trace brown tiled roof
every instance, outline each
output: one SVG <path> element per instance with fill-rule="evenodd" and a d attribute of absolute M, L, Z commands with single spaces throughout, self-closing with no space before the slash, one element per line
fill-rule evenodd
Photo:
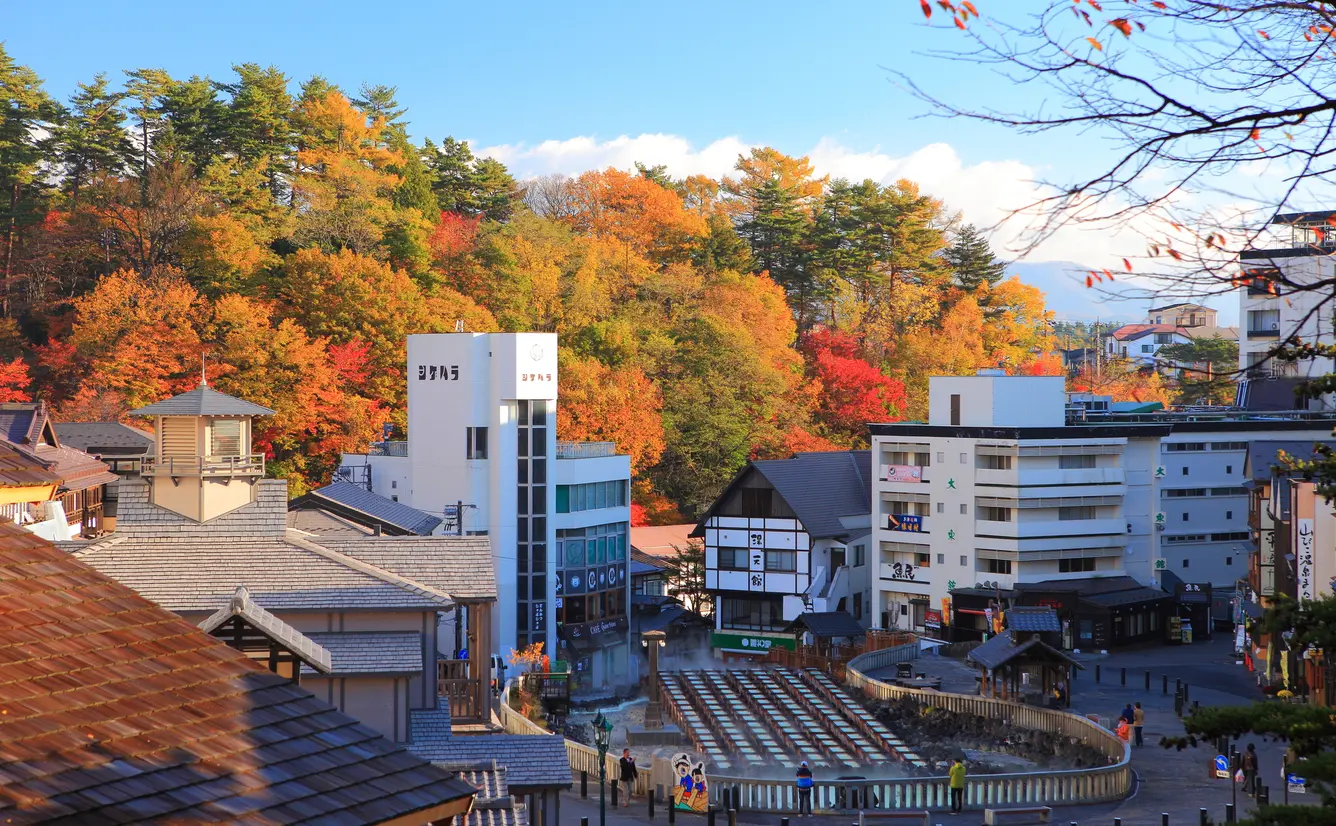
<path fill-rule="evenodd" d="M 0 441 L 0 487 L 26 487 L 59 485 L 60 476 L 48 468 L 46 464 L 28 453 L 4 441 Z"/>
<path fill-rule="evenodd" d="M 39 445 L 34 450 L 36 457 L 45 462 L 61 477 L 63 490 L 77 491 L 116 481 L 119 477 L 112 473 L 107 465 L 88 454 L 73 448 Z"/>
<path fill-rule="evenodd" d="M 409 815 L 432 821 L 458 812 L 475 790 L 445 771 L 432 766 L 182 620 L 29 533 L 0 524 L 0 820 L 16 823 L 108 824 L 227 823 L 250 824 L 371 824 Z"/>

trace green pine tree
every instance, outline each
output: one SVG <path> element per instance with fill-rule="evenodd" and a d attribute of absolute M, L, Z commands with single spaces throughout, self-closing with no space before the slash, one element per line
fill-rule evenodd
<path fill-rule="evenodd" d="M 42 82 L 32 69 L 16 64 L 0 43 L 0 224 L 4 229 L 3 270 L 3 309 L 5 317 L 9 315 L 9 285 L 13 269 L 15 248 L 21 228 L 42 219 L 45 189 L 40 172 L 44 145 L 39 139 L 40 129 L 52 120 L 57 108 L 42 88 Z"/>
<path fill-rule="evenodd" d="M 78 90 L 71 98 L 69 108 L 62 113 L 54 132 L 58 159 L 64 170 L 64 187 L 72 203 L 77 203 L 81 187 L 99 173 L 121 171 L 124 159 L 131 154 L 132 148 L 125 129 L 125 113 L 119 108 L 125 94 L 110 92 L 106 75 L 100 72 L 91 83 L 78 85 Z"/>
<path fill-rule="evenodd" d="M 967 224 L 958 231 L 953 242 L 944 252 L 943 258 L 954 274 L 956 284 L 966 290 L 973 291 L 983 284 L 994 285 L 1004 277 L 1006 264 L 995 257 L 987 241 L 972 224 Z"/>
<path fill-rule="evenodd" d="M 266 185 L 275 201 L 288 201 L 288 177 L 292 171 L 295 137 L 293 121 L 294 102 L 288 91 L 288 77 L 276 67 L 262 67 L 254 63 L 246 63 L 232 67 L 239 77 L 236 83 L 216 84 L 219 90 L 230 96 L 222 122 L 221 148 L 244 162 L 261 162 L 265 170 Z"/>

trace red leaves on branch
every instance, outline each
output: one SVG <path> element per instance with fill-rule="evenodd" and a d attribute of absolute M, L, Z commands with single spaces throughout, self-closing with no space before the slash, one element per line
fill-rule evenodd
<path fill-rule="evenodd" d="M 1118 18 L 1110 21 L 1110 25 L 1117 29 L 1119 31 L 1126 37 L 1130 37 L 1131 33 L 1131 25 L 1127 19 L 1122 18 Z"/>
<path fill-rule="evenodd" d="M 1095 50 L 1103 52 L 1103 46 L 1096 38 L 1092 37 L 1087 37 L 1086 39 Z"/>
<path fill-rule="evenodd" d="M 29 390 L 31 383 L 27 365 L 22 358 L 17 358 L 9 362 L 0 361 L 0 403 L 27 402 L 32 400 Z"/>
<path fill-rule="evenodd" d="M 921 8 L 925 18 L 930 19 L 932 15 L 932 9 L 928 0 L 920 0 Z"/>
<path fill-rule="evenodd" d="M 1124 258 L 1123 263 L 1126 271 L 1131 272 L 1133 271 L 1133 267 L 1129 259 Z"/>

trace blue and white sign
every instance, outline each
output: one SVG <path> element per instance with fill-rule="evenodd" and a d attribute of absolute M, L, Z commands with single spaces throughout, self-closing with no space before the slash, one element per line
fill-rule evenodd
<path fill-rule="evenodd" d="M 1289 772 L 1286 777 L 1288 792 L 1296 794 L 1306 794 L 1306 779 Z"/>
<path fill-rule="evenodd" d="M 1214 760 L 1214 777 L 1221 779 L 1229 779 L 1231 775 L 1229 759 L 1223 755 L 1217 755 Z"/>

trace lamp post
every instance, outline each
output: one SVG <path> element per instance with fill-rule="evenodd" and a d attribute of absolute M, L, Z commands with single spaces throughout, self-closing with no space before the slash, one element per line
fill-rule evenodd
<path fill-rule="evenodd" d="M 600 822 L 600 826 L 606 826 L 605 790 L 606 774 L 606 757 L 609 747 L 610 735 L 613 727 L 611 721 L 607 720 L 600 711 L 593 722 L 594 736 L 599 758 Z"/>
<path fill-rule="evenodd" d="M 666 645 L 665 632 L 658 630 L 644 632 L 642 636 L 641 643 L 648 653 L 649 680 L 648 697 L 648 703 L 645 714 L 644 728 L 648 730 L 659 730 L 663 729 L 662 708 L 657 686 L 658 679 L 659 651 Z"/>

